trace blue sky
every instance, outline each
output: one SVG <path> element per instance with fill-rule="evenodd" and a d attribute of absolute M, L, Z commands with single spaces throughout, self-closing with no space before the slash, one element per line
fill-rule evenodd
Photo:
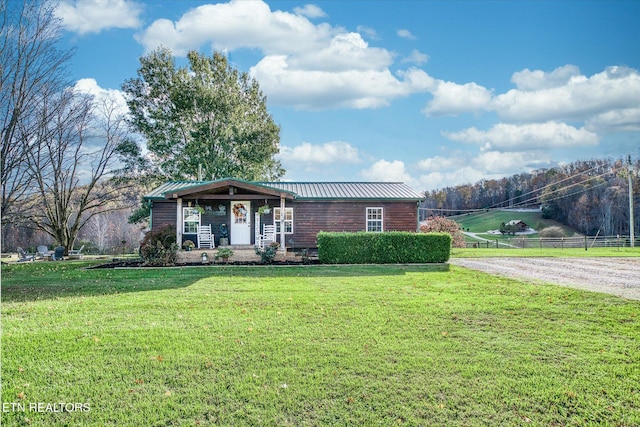
<path fill-rule="evenodd" d="M 169 46 L 180 60 L 189 49 L 211 54 L 213 49 L 224 51 L 235 66 L 256 78 L 267 97 L 269 111 L 281 128 L 281 161 L 287 170 L 286 181 L 403 181 L 420 191 L 511 175 L 578 160 L 640 156 L 640 1 L 319 1 L 315 2 L 238 0 L 232 2 L 100 0 L 62 0 L 58 13 L 66 28 L 64 43 L 76 49 L 71 69 L 78 88 L 97 94 L 121 97 L 119 90 L 125 79 L 135 77 L 140 56 L 160 45 Z"/>

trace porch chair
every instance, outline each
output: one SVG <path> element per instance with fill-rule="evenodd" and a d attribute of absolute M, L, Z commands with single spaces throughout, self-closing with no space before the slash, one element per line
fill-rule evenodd
<path fill-rule="evenodd" d="M 48 247 L 45 245 L 41 245 L 37 247 L 36 257 L 39 259 L 44 259 L 49 253 Z"/>
<path fill-rule="evenodd" d="M 80 259 L 82 259 L 83 254 L 82 253 L 83 248 L 84 250 L 84 245 L 82 245 L 80 249 L 76 250 L 70 250 L 68 254 L 69 258 Z"/>
<path fill-rule="evenodd" d="M 276 241 L 276 233 L 274 225 L 270 225 L 264 224 L 263 227 L 263 232 L 257 238 L 257 245 L 259 248 L 263 248 L 268 245 Z"/>
<path fill-rule="evenodd" d="M 197 235 L 198 243 L 198 248 L 206 248 L 211 249 L 215 248 L 214 236 L 211 230 L 211 225 L 207 225 L 205 226 L 199 226 Z"/>
<path fill-rule="evenodd" d="M 55 261 L 62 261 L 64 258 L 65 247 L 61 246 L 57 246 L 59 247 L 56 247 L 53 254 L 52 255 L 52 260 Z"/>
<path fill-rule="evenodd" d="M 31 254 L 26 253 L 21 247 L 18 247 L 17 250 L 19 257 L 18 262 L 33 261 L 35 260 L 35 256 Z"/>

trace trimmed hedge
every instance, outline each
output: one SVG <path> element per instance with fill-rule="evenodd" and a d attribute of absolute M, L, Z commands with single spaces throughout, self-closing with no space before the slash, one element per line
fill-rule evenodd
<path fill-rule="evenodd" d="M 392 231 L 382 233 L 360 232 L 320 232 L 317 236 L 319 259 L 321 263 L 342 264 L 365 264 L 372 263 L 376 264 L 393 263 L 443 263 L 449 259 L 452 241 L 451 235 L 447 233 L 417 233 Z"/>

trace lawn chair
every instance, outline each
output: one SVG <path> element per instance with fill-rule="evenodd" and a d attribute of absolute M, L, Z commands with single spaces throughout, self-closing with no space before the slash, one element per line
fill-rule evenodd
<path fill-rule="evenodd" d="M 262 234 L 258 235 L 256 239 L 256 243 L 259 248 L 263 248 L 268 245 L 276 241 L 276 234 L 274 225 L 268 225 L 263 225 L 263 230 Z"/>
<path fill-rule="evenodd" d="M 60 261 L 64 260 L 64 257 L 65 247 L 61 246 L 57 246 L 59 247 L 56 247 L 53 254 L 52 255 L 52 260 L 55 261 Z"/>
<path fill-rule="evenodd" d="M 79 250 L 70 250 L 68 254 L 69 258 L 72 259 L 82 259 L 83 254 L 82 253 L 83 248 L 84 250 L 84 246 L 83 244 Z"/>
<path fill-rule="evenodd" d="M 37 259 L 42 259 L 46 258 L 49 253 L 48 247 L 44 245 L 42 245 L 37 247 L 37 251 L 36 256 Z"/>
<path fill-rule="evenodd" d="M 31 254 L 26 253 L 21 247 L 18 247 L 17 250 L 19 257 L 18 262 L 34 261 L 35 260 L 35 256 Z"/>
<path fill-rule="evenodd" d="M 197 235 L 198 241 L 198 248 L 206 248 L 211 249 L 215 248 L 214 236 L 211 230 L 211 225 L 207 225 L 205 226 L 199 226 Z"/>

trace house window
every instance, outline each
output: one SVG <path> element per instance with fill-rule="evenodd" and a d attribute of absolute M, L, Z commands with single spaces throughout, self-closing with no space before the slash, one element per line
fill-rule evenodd
<path fill-rule="evenodd" d="M 198 226 L 200 225 L 200 212 L 196 208 L 186 207 L 183 210 L 183 234 L 196 234 L 198 230 Z"/>
<path fill-rule="evenodd" d="M 284 219 L 284 230 L 285 234 L 293 234 L 293 208 L 285 208 L 284 211 L 285 216 Z M 280 233 L 283 221 L 281 219 L 281 208 L 274 208 L 274 224 L 276 228 L 276 233 Z"/>
<path fill-rule="evenodd" d="M 383 232 L 383 208 L 366 208 L 366 227 L 367 225 L 366 231 L 371 232 Z"/>

